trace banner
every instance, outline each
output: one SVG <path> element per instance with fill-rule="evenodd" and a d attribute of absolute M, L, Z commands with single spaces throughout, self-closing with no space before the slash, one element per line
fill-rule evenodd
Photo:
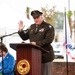
<path fill-rule="evenodd" d="M 63 29 L 63 34 L 64 38 L 63 36 L 64 40 L 63 46 L 64 50 L 64 60 L 68 62 L 69 61 L 70 62 L 74 62 L 75 60 L 73 50 L 72 43 L 72 39 L 71 35 L 70 28 L 68 21 L 68 19 L 66 15 L 66 11 L 65 13 L 65 16 Z"/>

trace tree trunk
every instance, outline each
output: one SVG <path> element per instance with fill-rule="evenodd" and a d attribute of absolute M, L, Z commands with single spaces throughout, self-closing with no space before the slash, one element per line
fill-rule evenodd
<path fill-rule="evenodd" d="M 72 18 L 68 17 L 68 20 L 70 28 L 71 36 L 72 34 L 72 28 L 71 19 Z"/>

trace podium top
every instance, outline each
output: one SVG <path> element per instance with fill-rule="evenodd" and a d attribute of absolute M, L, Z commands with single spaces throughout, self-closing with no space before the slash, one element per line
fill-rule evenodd
<path fill-rule="evenodd" d="M 21 46 L 22 47 L 33 47 L 38 49 L 42 51 L 42 52 L 49 53 L 49 52 L 42 48 L 42 47 L 28 43 L 10 43 L 10 47 L 15 50 L 16 50 L 16 48 Z"/>

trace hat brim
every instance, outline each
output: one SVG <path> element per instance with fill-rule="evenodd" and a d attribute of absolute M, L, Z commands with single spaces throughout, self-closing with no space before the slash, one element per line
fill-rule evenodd
<path fill-rule="evenodd" d="M 40 16 L 42 15 L 40 14 L 34 14 L 33 17 L 34 19 L 39 17 Z"/>

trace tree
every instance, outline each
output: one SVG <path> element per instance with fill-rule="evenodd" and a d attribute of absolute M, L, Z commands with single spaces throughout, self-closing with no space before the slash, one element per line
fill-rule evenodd
<path fill-rule="evenodd" d="M 55 6 L 54 6 L 50 9 L 48 9 L 48 4 L 46 7 L 42 7 L 41 9 L 43 13 L 43 18 L 44 16 L 45 21 L 53 25 L 55 24 L 54 18 L 56 17 Z"/>
<path fill-rule="evenodd" d="M 28 19 L 30 19 L 29 12 L 30 14 L 30 8 L 28 7 L 26 7 L 26 12 L 25 12 Z"/>
<path fill-rule="evenodd" d="M 42 10 L 45 21 L 53 25 L 54 27 L 54 28 L 58 29 L 62 29 L 63 27 L 63 22 L 64 14 L 61 12 L 56 12 L 55 10 L 55 6 L 53 6 L 50 10 L 47 4 L 47 6 L 46 7 L 42 7 L 41 10 Z"/>
<path fill-rule="evenodd" d="M 74 13 L 74 27 L 73 25 L 74 29 L 74 39 L 75 37 L 75 10 Z M 75 38 L 74 41 L 75 43 Z"/>
<path fill-rule="evenodd" d="M 57 12 L 57 17 L 54 18 L 55 24 L 54 24 L 57 30 L 58 29 L 63 29 L 64 16 L 64 13 L 62 12 Z"/>
<path fill-rule="evenodd" d="M 72 19 L 71 21 L 72 11 L 70 9 L 67 14 L 68 21 L 69 23 L 71 35 L 72 33 L 72 25 L 71 27 L 72 24 L 71 23 Z"/>

